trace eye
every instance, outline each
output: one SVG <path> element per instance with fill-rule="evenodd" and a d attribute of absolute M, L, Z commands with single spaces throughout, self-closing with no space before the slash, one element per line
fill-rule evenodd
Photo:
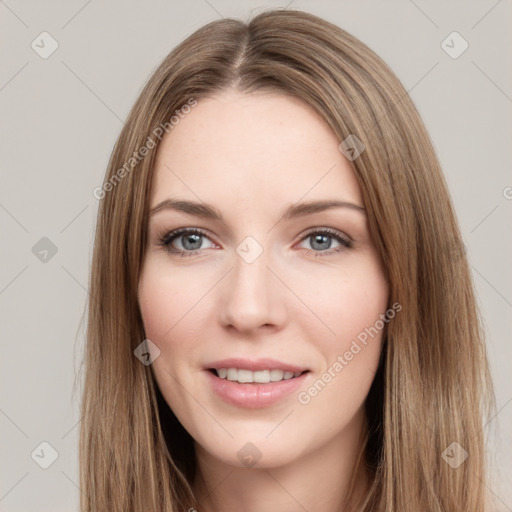
<path fill-rule="evenodd" d="M 164 247 L 169 253 L 176 254 L 182 256 L 190 256 L 198 254 L 202 250 L 208 248 L 213 247 L 213 243 L 208 239 L 206 232 L 198 228 L 181 228 L 167 233 L 159 239 L 159 245 Z M 209 241 L 211 245 L 206 247 L 202 246 L 205 240 Z"/>
<path fill-rule="evenodd" d="M 164 247 L 167 252 L 180 256 L 192 256 L 197 255 L 204 249 L 215 247 L 215 245 L 209 238 L 207 233 L 201 229 L 197 228 L 181 228 L 168 232 L 159 238 L 158 245 Z M 303 247 L 300 249 L 307 254 L 311 254 L 315 256 L 326 256 L 348 250 L 353 246 L 352 240 L 338 231 L 330 228 L 317 228 L 301 235 L 300 243 L 308 242 L 311 248 Z M 205 246 L 203 245 L 206 240 L 211 245 Z"/>
<path fill-rule="evenodd" d="M 314 256 L 325 256 L 344 251 L 352 248 L 353 244 L 352 240 L 345 236 L 339 231 L 328 228 L 316 228 L 314 230 L 302 235 L 301 242 L 308 242 L 311 248 L 301 248 L 308 254 L 314 254 Z M 333 239 L 335 243 L 334 248 L 332 248 L 333 244 Z"/>

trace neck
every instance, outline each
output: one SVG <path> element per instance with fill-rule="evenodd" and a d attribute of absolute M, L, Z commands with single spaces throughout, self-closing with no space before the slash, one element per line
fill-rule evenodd
<path fill-rule="evenodd" d="M 362 408 L 347 427 L 337 434 L 327 443 L 321 446 L 312 448 L 286 465 L 246 468 L 230 465 L 209 454 L 201 445 L 195 444 L 198 470 L 193 485 L 194 492 L 201 507 L 197 512 L 233 512 L 241 510 L 248 512 L 259 512 L 271 509 L 283 512 L 295 512 L 299 510 L 321 510 L 325 512 L 338 512 L 353 509 L 346 501 L 352 482 L 354 486 L 353 498 L 360 497 L 368 487 L 369 477 L 364 464 L 357 465 L 358 458 L 364 447 L 364 439 L 366 432 L 366 421 Z M 315 440 L 310 440 L 312 446 Z"/>

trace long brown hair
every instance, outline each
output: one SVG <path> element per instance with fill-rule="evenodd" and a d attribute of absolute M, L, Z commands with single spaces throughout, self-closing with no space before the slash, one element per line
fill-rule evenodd
<path fill-rule="evenodd" d="M 328 124 L 341 142 L 353 134 L 365 144 L 364 152 L 350 162 L 362 190 L 370 229 L 390 284 L 390 303 L 400 303 L 404 310 L 387 325 L 381 361 L 366 403 L 369 431 L 361 462 L 371 474 L 371 485 L 363 501 L 350 510 L 367 511 L 451 511 L 480 512 L 485 509 L 485 467 L 483 417 L 491 414 L 493 395 L 481 325 L 466 255 L 446 184 L 435 151 L 416 108 L 395 74 L 372 50 L 344 30 L 312 14 L 288 9 L 262 12 L 247 23 L 229 18 L 204 25 L 174 49 L 154 72 L 133 107 L 112 152 L 104 184 L 101 189 L 90 282 L 80 445 L 81 511 L 181 511 L 200 507 L 190 490 L 196 464 L 191 439 L 163 401 L 150 369 L 134 356 L 134 351 L 145 338 L 137 297 L 139 277 L 146 249 L 148 210 L 155 156 L 163 127 L 172 130 L 170 119 L 186 105 L 231 87 L 247 93 L 262 89 L 299 98 L 312 107 Z M 446 454 L 469 454 L 457 468 L 447 462 Z"/>

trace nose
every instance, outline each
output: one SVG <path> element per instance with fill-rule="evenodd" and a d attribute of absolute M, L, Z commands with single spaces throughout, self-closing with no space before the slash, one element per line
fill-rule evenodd
<path fill-rule="evenodd" d="M 221 292 L 219 315 L 219 320 L 224 327 L 246 334 L 251 334 L 261 328 L 279 330 L 284 325 L 286 318 L 286 289 L 282 282 L 277 278 L 271 260 L 266 256 L 268 252 L 264 251 L 255 261 L 248 262 L 236 252 L 233 257 L 233 268 L 223 281 Z"/>

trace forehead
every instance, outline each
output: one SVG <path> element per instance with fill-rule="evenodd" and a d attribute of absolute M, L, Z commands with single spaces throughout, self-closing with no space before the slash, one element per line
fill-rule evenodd
<path fill-rule="evenodd" d="M 339 141 L 325 121 L 305 103 L 295 98 L 275 93 L 261 92 L 246 94 L 230 90 L 200 100 L 164 138 L 158 150 L 151 201 L 152 205 L 171 196 L 196 200 L 200 199 L 219 206 L 239 204 L 243 208 L 264 210 L 269 207 L 305 199 L 310 200 L 336 197 L 362 204 L 361 193 L 351 165 L 338 149 Z"/>

